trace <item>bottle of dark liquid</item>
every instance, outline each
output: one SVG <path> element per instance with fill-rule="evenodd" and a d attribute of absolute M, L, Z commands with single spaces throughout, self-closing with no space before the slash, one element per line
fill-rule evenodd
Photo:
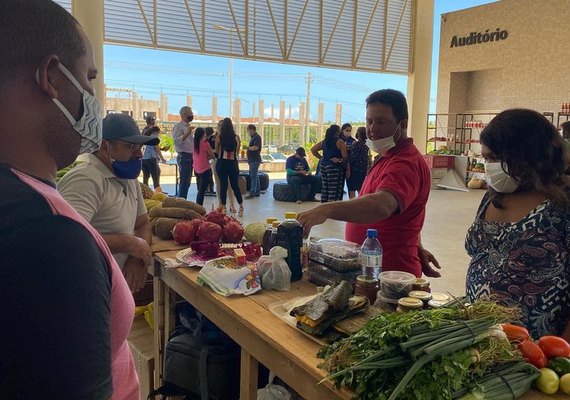
<path fill-rule="evenodd" d="M 277 232 L 277 245 L 286 249 L 288 253 L 286 261 L 292 273 L 291 277 L 291 281 L 299 281 L 302 277 L 301 252 L 303 244 L 303 228 L 296 219 L 296 213 L 292 212 L 287 212 L 285 215 L 285 220 L 279 224 Z"/>
<path fill-rule="evenodd" d="M 278 226 L 282 222 L 277 220 L 272 222 L 272 227 L 268 242 L 268 251 L 267 249 L 268 255 L 270 250 L 270 249 L 277 245 L 278 230 Z"/>
<path fill-rule="evenodd" d="M 272 230 L 272 226 L 273 222 L 277 220 L 277 218 L 271 217 L 266 219 L 266 228 L 262 241 L 263 254 L 268 256 L 270 247 L 269 242 Z"/>

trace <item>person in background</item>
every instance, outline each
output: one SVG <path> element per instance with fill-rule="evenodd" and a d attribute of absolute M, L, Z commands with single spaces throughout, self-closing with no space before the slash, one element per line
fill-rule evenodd
<path fill-rule="evenodd" d="M 101 144 L 101 107 L 94 95 L 93 81 L 97 76 L 92 45 L 79 23 L 63 8 L 51 0 L 1 0 L 0 5 L 0 31 L 3 58 L 0 64 L 0 112 L 9 116 L 0 127 L 3 144 L 0 148 L 0 184 L 4 191 L 0 199 L 0 287 L 4 302 L 0 310 L 0 399 L 90 399 L 139 400 L 139 383 L 127 339 L 134 316 L 134 302 L 124 277 L 103 239 L 57 192 L 55 184 L 56 171 L 71 164 L 79 155 L 96 151 Z M 31 109 L 36 117 L 30 118 Z"/>
<path fill-rule="evenodd" d="M 347 150 L 347 155 L 346 162 L 350 163 L 351 152 L 350 151 L 352 145 L 355 141 L 355 139 L 352 135 L 352 125 L 349 123 L 344 123 L 341 127 L 341 133 L 340 137 L 345 143 Z M 351 181 L 349 177 L 345 175 L 343 179 L 343 193 L 341 199 L 344 195 L 344 182 L 346 182 L 346 186 L 349 194 L 349 198 L 355 198 L 355 189 L 351 188 Z M 351 172 L 352 175 L 352 169 Z"/>
<path fill-rule="evenodd" d="M 213 152 L 215 148 L 215 143 L 214 130 L 212 127 L 206 127 L 205 130 L 206 136 L 206 138 L 211 148 Z M 211 165 L 212 172 L 207 189 L 205 193 L 206 196 L 216 196 L 216 195 L 213 176 L 214 175 L 213 171 L 214 167 L 212 166 Z M 215 154 L 211 161 L 212 164 L 215 160 Z"/>
<path fill-rule="evenodd" d="M 193 167 L 193 131 L 195 127 L 190 124 L 194 117 L 192 109 L 187 106 L 183 106 L 179 112 L 181 120 L 173 127 L 172 134 L 174 141 L 175 149 L 177 153 L 177 162 L 179 170 L 179 177 L 178 196 L 182 198 L 186 199 L 191 182 Z"/>
<path fill-rule="evenodd" d="M 167 163 L 161 152 L 159 144 L 155 145 L 146 145 L 144 149 L 142 161 L 143 183 L 148 185 L 150 176 L 152 176 L 154 189 L 160 188 L 160 168 L 158 164 L 158 159 L 163 163 Z M 160 128 L 155 123 L 155 118 L 151 116 L 146 118 L 147 125 L 142 132 L 143 136 L 149 136 L 155 138 L 159 138 Z"/>
<path fill-rule="evenodd" d="M 349 199 L 356 197 L 355 194 L 356 191 L 360 192 L 370 164 L 371 160 L 370 150 L 366 144 L 366 127 L 358 127 L 356 134 L 356 140 L 350 147 L 350 151 L 349 155 L 351 175 L 347 180 L 347 184 L 349 192 Z"/>
<path fill-rule="evenodd" d="M 194 169 L 198 182 L 198 191 L 196 199 L 197 204 L 203 205 L 204 199 L 204 195 L 211 179 L 212 175 L 212 171 L 210 165 L 209 160 L 214 158 L 214 153 L 207 140 L 204 128 L 198 127 L 194 133 Z"/>
<path fill-rule="evenodd" d="M 511 109 L 502 112 L 493 118 L 480 134 L 482 154 L 486 161 L 485 172 L 488 184 L 488 189 L 480 204 L 475 220 L 468 231 L 465 242 L 467 253 L 472 257 L 467 271 L 466 292 L 469 302 L 490 295 L 504 303 L 518 306 L 523 312 L 523 321 L 533 338 L 538 338 L 544 335 L 558 335 L 570 341 L 570 179 L 564 141 L 554 126 L 540 113 L 525 109 Z"/>
<path fill-rule="evenodd" d="M 383 249 L 383 271 L 399 270 L 409 272 L 419 277 L 423 274 L 436 278 L 441 274 L 431 267 L 440 268 L 434 256 L 422 247 L 420 240 L 420 233 L 424 222 L 426 205 L 429 195 L 431 179 L 429 169 L 423 156 L 413 144 L 413 140 L 407 135 L 408 111 L 406 99 L 401 92 L 389 88 L 371 93 L 366 100 L 366 130 L 368 147 L 381 155 L 366 176 L 358 198 L 342 202 L 323 204 L 298 215 L 298 220 L 303 226 L 306 237 L 313 226 L 323 223 L 329 218 L 347 222 L 345 230 L 345 239 L 360 244 L 365 240 L 367 228 L 377 229 Z"/>
<path fill-rule="evenodd" d="M 260 182 L 258 174 L 258 170 L 261 164 L 261 155 L 262 141 L 261 136 L 257 133 L 255 125 L 249 124 L 247 128 L 251 138 L 247 150 L 247 158 L 249 166 L 250 186 L 250 193 L 244 198 L 249 199 L 260 196 Z"/>
<path fill-rule="evenodd" d="M 570 160 L 570 121 L 567 121 L 561 124 L 562 132 L 562 136 L 565 142 L 566 146 L 567 154 L 567 156 Z"/>
<path fill-rule="evenodd" d="M 218 137 L 216 139 L 216 151 L 219 155 L 216 167 L 220 182 L 220 200 L 221 204 L 220 211 L 226 214 L 226 199 L 228 187 L 228 181 L 231 186 L 239 204 L 238 216 L 242 217 L 244 212 L 243 201 L 238 181 L 239 175 L 239 169 L 237 155 L 240 148 L 240 138 L 235 133 L 232 122 L 230 118 L 224 118 L 220 130 Z"/>
<path fill-rule="evenodd" d="M 301 195 L 301 185 L 305 184 L 310 186 L 308 198 L 308 201 L 318 201 L 315 197 L 319 181 L 319 177 L 311 174 L 309 165 L 306 159 L 306 153 L 304 147 L 299 147 L 293 155 L 287 158 L 286 162 L 287 182 L 292 185 L 296 194 L 296 204 L 302 204 Z"/>
<path fill-rule="evenodd" d="M 142 169 L 142 145 L 153 146 L 157 145 L 159 138 L 141 135 L 135 121 L 127 114 L 109 114 L 103 121 L 103 141 L 99 150 L 89 155 L 87 161 L 70 170 L 58 183 L 58 190 L 66 201 L 87 221 L 99 232 L 109 247 L 122 270 L 133 293 L 138 291 L 145 285 L 148 266 L 153 262 L 150 247 L 152 235 L 140 185 L 137 179 Z"/>
<path fill-rule="evenodd" d="M 220 192 L 220 182 L 217 170 L 217 164 L 219 156 L 217 152 L 216 145 L 216 141 L 219 136 L 223 122 L 223 120 L 219 120 L 217 125 L 217 129 L 215 133 L 213 138 L 214 142 L 214 152 L 215 158 L 211 161 L 211 166 L 215 183 L 218 200 L 218 209 L 222 209 L 221 197 Z M 233 191 L 228 180 L 227 191 L 227 198 L 229 198 L 230 206 L 229 210 L 231 214 L 236 214 L 235 201 L 235 196 Z"/>
<path fill-rule="evenodd" d="M 342 200 L 345 176 L 350 178 L 350 165 L 347 159 L 347 150 L 345 142 L 340 137 L 340 127 L 337 125 L 331 125 L 326 131 L 324 140 L 314 145 L 311 149 L 311 153 L 320 160 L 320 172 L 322 184 L 321 189 L 321 202 L 324 203 Z M 318 152 L 322 150 L 322 155 Z"/>

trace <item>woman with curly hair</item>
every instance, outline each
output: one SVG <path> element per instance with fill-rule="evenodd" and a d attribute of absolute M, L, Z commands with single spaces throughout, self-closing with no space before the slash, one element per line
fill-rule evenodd
<path fill-rule="evenodd" d="M 552 124 L 540 113 L 525 109 L 510 109 L 498 114 L 481 133 L 482 154 L 486 161 L 486 171 L 488 190 L 481 202 L 475 220 L 468 231 L 466 239 L 466 250 L 472 258 L 467 273 L 466 290 L 469 301 L 490 295 L 502 303 L 519 306 L 523 312 L 523 322 L 535 338 L 550 334 L 570 338 L 570 179 L 564 141 Z"/>

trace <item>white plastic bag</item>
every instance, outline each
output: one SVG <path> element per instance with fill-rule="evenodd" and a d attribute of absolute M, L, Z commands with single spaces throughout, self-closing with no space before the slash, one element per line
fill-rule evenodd
<path fill-rule="evenodd" d="M 258 400 L 291 400 L 291 393 L 286 389 L 282 386 L 274 384 L 273 383 L 275 376 L 272 371 L 270 372 L 269 379 L 268 383 L 266 387 L 258 390 L 257 397 Z"/>
<path fill-rule="evenodd" d="M 291 272 L 285 259 L 287 256 L 287 250 L 279 246 L 274 246 L 270 251 L 268 256 L 262 256 L 259 260 L 257 266 L 259 276 L 260 276 L 262 289 L 273 289 L 281 291 L 290 291 L 290 286 Z"/>

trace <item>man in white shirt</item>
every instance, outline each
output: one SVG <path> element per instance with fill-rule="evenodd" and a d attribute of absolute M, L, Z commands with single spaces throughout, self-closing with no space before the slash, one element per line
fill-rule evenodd
<path fill-rule="evenodd" d="M 109 114 L 103 121 L 103 141 L 99 150 L 88 156 L 88 161 L 75 167 L 62 178 L 58 184 L 58 189 L 63 197 L 102 235 L 122 270 L 132 292 L 136 292 L 144 286 L 147 274 L 147 267 L 153 262 L 150 247 L 152 235 L 140 186 L 137 179 L 142 167 L 142 145 L 157 145 L 159 138 L 141 135 L 136 123 L 130 116 L 122 114 Z"/>
<path fill-rule="evenodd" d="M 193 112 L 191 108 L 187 106 L 183 106 L 180 110 L 181 121 L 176 124 L 173 128 L 172 134 L 174 141 L 175 149 L 178 155 L 177 160 L 179 171 L 179 177 L 178 196 L 186 199 L 190 185 L 193 169 L 193 134 L 194 126 L 189 125 L 193 118 Z"/>

